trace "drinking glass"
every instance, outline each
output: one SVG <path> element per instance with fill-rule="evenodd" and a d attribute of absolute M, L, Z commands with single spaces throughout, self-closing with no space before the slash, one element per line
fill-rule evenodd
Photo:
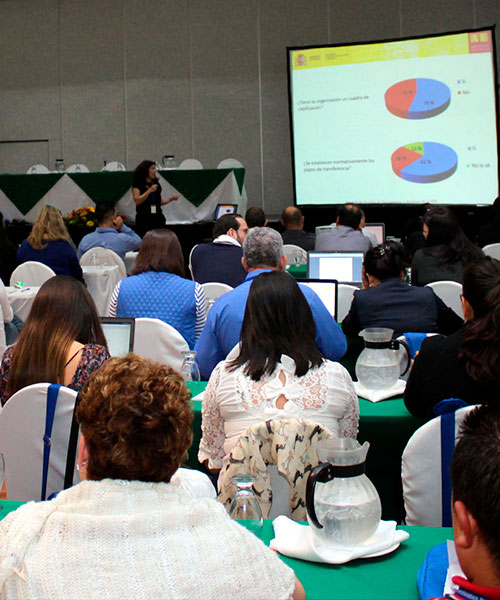
<path fill-rule="evenodd" d="M 5 473 L 5 462 L 4 457 L 2 453 L 0 453 L 0 492 L 1 490 L 3 485 Z M 1 510 L 2 506 L 0 503 L 0 508 Z"/>
<path fill-rule="evenodd" d="M 232 501 L 229 512 L 231 518 L 239 521 L 240 523 L 259 537 L 261 536 L 263 527 L 263 519 L 260 506 L 252 488 L 255 478 L 250 476 L 237 476 L 230 479 L 237 486 L 236 494 Z"/>
<path fill-rule="evenodd" d="M 195 360 L 196 351 L 183 351 L 184 359 L 181 369 L 180 373 L 184 380 L 185 381 L 200 381 L 200 374 L 198 366 Z"/>

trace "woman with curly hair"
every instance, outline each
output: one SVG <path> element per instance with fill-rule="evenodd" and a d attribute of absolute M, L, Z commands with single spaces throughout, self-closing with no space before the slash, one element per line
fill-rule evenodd
<path fill-rule="evenodd" d="M 447 337 L 437 336 L 426 339 L 423 343 L 419 354 L 416 359 L 408 380 L 404 397 L 406 407 L 414 416 L 430 418 L 434 416 L 433 408 L 439 401 L 450 398 L 459 398 L 470 404 L 494 402 L 500 403 L 500 262 L 488 256 L 468 266 L 464 271 L 462 304 L 466 321 L 465 326 L 455 333 Z"/>
<path fill-rule="evenodd" d="M 41 208 L 37 215 L 30 234 L 27 239 L 23 241 L 17 253 L 17 259 L 20 264 L 29 261 L 41 262 L 49 267 L 58 275 L 69 275 L 83 282 L 83 274 L 74 248 L 70 242 L 70 238 L 60 212 L 57 208 L 47 205 Z"/>
<path fill-rule="evenodd" d="M 82 392 L 77 414 L 82 433 L 78 461 L 82 483 L 59 493 L 52 501 L 26 504 L 0 522 L 0 556 L 16 558 L 3 561 L 0 571 L 0 596 L 5 599 L 85 598 L 89 600 L 153 598 L 199 599 L 212 598 L 305 598 L 302 586 L 288 567 L 253 534 L 231 519 L 221 504 L 210 498 L 194 498 L 172 481 L 185 458 L 192 439 L 192 413 L 190 393 L 180 375 L 170 368 L 131 354 L 123 358 L 112 359 L 92 376 Z"/>

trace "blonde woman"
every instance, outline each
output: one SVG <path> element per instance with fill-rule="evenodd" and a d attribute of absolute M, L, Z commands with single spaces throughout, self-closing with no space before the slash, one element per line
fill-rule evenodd
<path fill-rule="evenodd" d="M 19 264 L 29 261 L 41 262 L 49 267 L 58 275 L 70 275 L 83 282 L 82 271 L 74 249 L 70 242 L 70 238 L 59 210 L 46 204 L 38 213 L 30 234 L 27 239 L 23 241 L 17 253 L 17 259 Z"/>

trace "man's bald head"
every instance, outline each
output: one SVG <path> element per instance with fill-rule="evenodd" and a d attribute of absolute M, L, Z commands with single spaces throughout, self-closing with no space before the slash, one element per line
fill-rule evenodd
<path fill-rule="evenodd" d="M 304 218 L 302 212 L 298 207 L 294 206 L 289 206 L 282 211 L 281 221 L 286 230 L 303 229 L 304 223 Z"/>

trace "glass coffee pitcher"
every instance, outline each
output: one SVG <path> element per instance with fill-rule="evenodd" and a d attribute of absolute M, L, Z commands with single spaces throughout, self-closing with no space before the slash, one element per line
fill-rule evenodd
<path fill-rule="evenodd" d="M 352 546 L 363 542 L 373 535 L 381 519 L 381 504 L 377 490 L 364 473 L 366 457 L 370 445 L 367 441 L 362 446 L 353 438 L 331 438 L 322 442 L 318 450 L 322 463 L 312 470 L 306 485 L 306 506 L 308 521 L 314 535 L 314 543 L 317 548 L 336 546 Z"/>
<path fill-rule="evenodd" d="M 391 388 L 396 383 L 400 376 L 407 372 L 411 364 L 411 355 L 408 345 L 404 341 L 392 339 L 393 329 L 375 327 L 362 330 L 359 335 L 364 338 L 364 348 L 359 356 L 355 366 L 355 372 L 358 380 L 366 389 L 381 390 Z M 401 347 L 405 348 L 407 355 L 407 365 L 402 373 L 400 363 L 396 351 Z"/>

